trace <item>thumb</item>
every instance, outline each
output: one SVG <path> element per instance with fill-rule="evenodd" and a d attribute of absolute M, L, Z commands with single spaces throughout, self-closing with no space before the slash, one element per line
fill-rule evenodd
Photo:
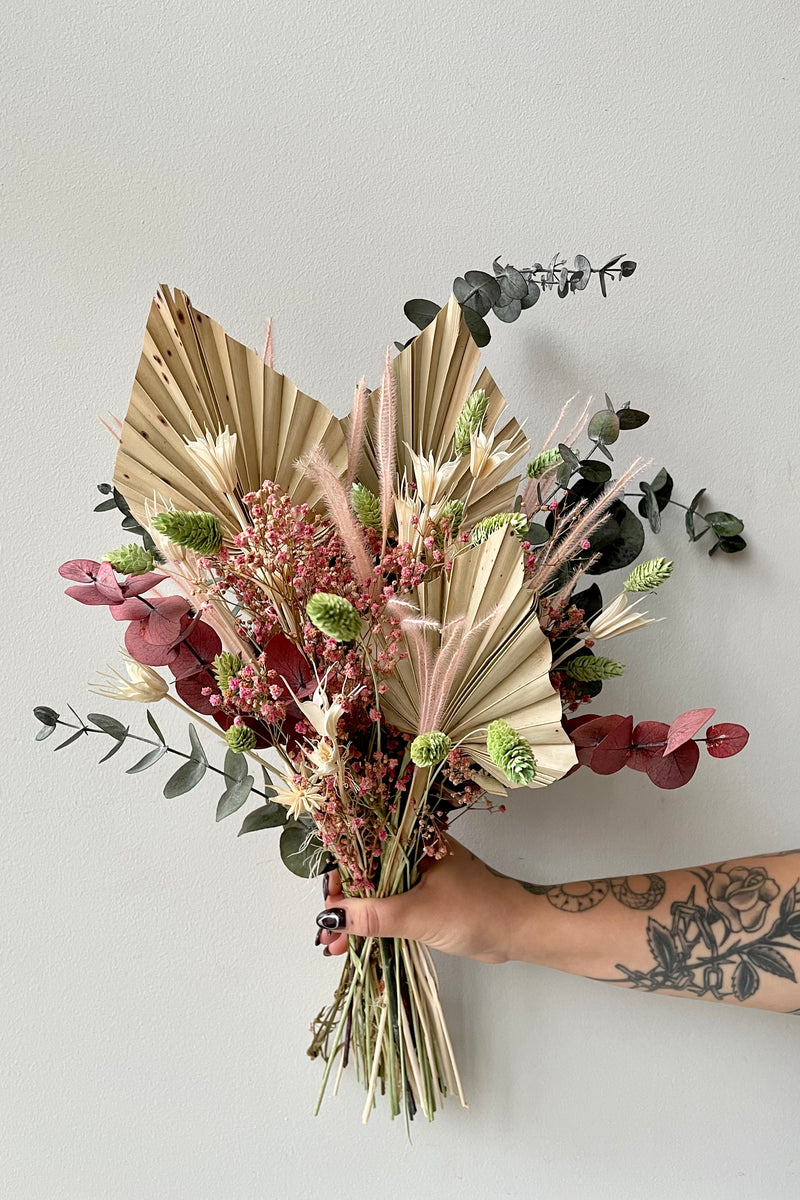
<path fill-rule="evenodd" d="M 338 896 L 330 899 L 328 907 L 317 915 L 316 922 L 320 929 L 331 932 L 368 937 L 398 937 L 420 941 L 421 924 L 418 915 L 416 888 L 409 892 L 389 897 L 360 899 Z"/>

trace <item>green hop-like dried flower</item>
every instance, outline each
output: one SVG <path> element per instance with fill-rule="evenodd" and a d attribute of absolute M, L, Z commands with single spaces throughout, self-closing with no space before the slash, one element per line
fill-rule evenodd
<path fill-rule="evenodd" d="M 562 461 L 560 451 L 556 448 L 551 448 L 539 454 L 532 462 L 527 465 L 526 473 L 529 478 L 539 478 L 546 470 L 558 464 Z"/>
<path fill-rule="evenodd" d="M 522 538 L 526 535 L 529 523 L 527 517 L 521 512 L 506 512 L 492 515 L 483 519 L 476 524 L 471 532 L 470 539 L 471 544 L 476 545 L 485 541 L 498 529 L 508 525 L 518 537 Z"/>
<path fill-rule="evenodd" d="M 668 579 L 672 572 L 674 563 L 661 556 L 639 564 L 624 582 L 623 587 L 626 592 L 645 592 L 653 589 Z"/>
<path fill-rule="evenodd" d="M 530 743 L 505 720 L 499 719 L 489 723 L 487 734 L 487 750 L 492 762 L 503 770 L 511 781 L 518 784 L 531 783 L 535 776 L 537 765 Z"/>
<path fill-rule="evenodd" d="M 568 677 L 577 681 L 585 683 L 600 681 L 619 676 L 624 673 L 624 666 L 611 659 L 601 656 L 580 655 L 572 659 L 565 665 L 564 670 Z"/>
<path fill-rule="evenodd" d="M 470 450 L 471 433 L 480 431 L 489 403 L 484 389 L 477 389 L 469 395 L 456 421 L 454 436 L 454 443 L 455 453 L 460 456 L 467 454 Z"/>
<path fill-rule="evenodd" d="M 222 540 L 222 536 L 217 518 L 211 513 L 199 511 L 169 510 L 156 515 L 153 519 L 153 526 L 175 544 L 186 547 L 203 556 L 212 555 L 219 550 Z"/>
<path fill-rule="evenodd" d="M 433 731 L 416 736 L 411 744 L 410 751 L 411 759 L 419 767 L 431 767 L 443 761 L 449 753 L 452 747 L 452 742 L 449 736 L 439 731 Z"/>
<path fill-rule="evenodd" d="M 109 562 L 116 571 L 130 575 L 140 575 L 151 571 L 154 566 L 154 559 L 152 554 L 139 544 L 133 543 L 119 547 L 107 554 L 104 560 Z"/>
<path fill-rule="evenodd" d="M 225 734 L 225 739 L 230 750 L 235 753 L 243 753 L 253 749 L 257 740 L 255 732 L 249 727 L 245 725 L 231 725 Z"/>
<path fill-rule="evenodd" d="M 362 525 L 378 531 L 382 529 L 381 507 L 379 498 L 366 487 L 358 482 L 352 484 L 351 497 L 353 508 L 358 519 Z"/>
<path fill-rule="evenodd" d="M 440 517 L 448 519 L 453 536 L 457 533 L 463 519 L 464 509 L 464 503 L 461 499 L 455 498 L 450 498 L 442 507 Z"/>
<path fill-rule="evenodd" d="M 355 608 L 346 598 L 336 594 L 319 592 L 315 594 L 309 599 L 306 609 L 309 620 L 325 635 L 337 641 L 345 642 L 354 640 L 361 632 L 362 624 L 361 618 Z"/>
<path fill-rule="evenodd" d="M 221 692 L 224 693 L 228 688 L 231 677 L 237 675 L 242 668 L 243 663 L 240 657 L 233 653 L 224 651 L 215 657 L 212 663 L 212 669 Z"/>

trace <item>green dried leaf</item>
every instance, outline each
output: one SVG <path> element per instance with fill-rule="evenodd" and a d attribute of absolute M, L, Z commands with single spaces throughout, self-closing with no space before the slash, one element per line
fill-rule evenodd
<path fill-rule="evenodd" d="M 285 866 L 294 874 L 306 878 L 321 874 L 325 869 L 331 857 L 325 852 L 321 840 L 305 823 L 293 821 L 285 826 L 280 839 L 280 854 Z"/>
<path fill-rule="evenodd" d="M 53 749 L 57 751 L 69 745 L 74 742 L 84 733 L 84 729 L 80 729 Z"/>
<path fill-rule="evenodd" d="M 661 528 L 661 514 L 656 495 L 651 485 L 644 483 L 640 483 L 640 488 L 644 494 L 644 498 L 639 504 L 639 511 L 643 513 L 647 518 L 653 533 L 659 533 Z"/>
<path fill-rule="evenodd" d="M 598 483 L 603 484 L 609 481 L 612 474 L 611 468 L 605 463 L 589 460 L 582 460 L 579 465 L 579 472 L 583 479 L 591 483 Z"/>
<path fill-rule="evenodd" d="M 284 806 L 274 802 L 269 802 L 248 814 L 243 823 L 238 836 L 249 832 L 278 827 L 285 825 L 287 821 L 287 811 Z"/>
<path fill-rule="evenodd" d="M 625 407 L 617 411 L 621 430 L 626 430 L 638 428 L 644 424 L 650 419 L 648 414 L 640 410 L 636 410 Z"/>
<path fill-rule="evenodd" d="M 533 547 L 544 545 L 550 539 L 550 535 L 545 527 L 535 523 L 529 525 L 526 535 L 526 540 L 530 542 Z"/>
<path fill-rule="evenodd" d="M 195 726 L 190 722 L 188 728 L 192 759 L 206 764 L 207 760 L 205 752 L 201 743 Z"/>
<path fill-rule="evenodd" d="M 709 523 L 720 538 L 725 538 L 732 537 L 741 533 L 744 527 L 743 522 L 738 518 L 732 514 L 720 511 L 703 514 L 705 520 Z"/>
<path fill-rule="evenodd" d="M 225 755 L 224 766 L 225 776 L 233 782 L 238 782 L 244 779 L 247 774 L 248 766 L 247 757 L 243 754 L 234 752 L 228 748 Z"/>
<path fill-rule="evenodd" d="M 86 717 L 94 725 L 108 735 L 119 739 L 123 739 L 127 736 L 128 728 L 115 718 L 101 714 L 91 713 Z"/>
<path fill-rule="evenodd" d="M 440 306 L 429 300 L 417 298 L 406 302 L 403 310 L 406 317 L 421 330 L 433 321 L 440 310 Z"/>
<path fill-rule="evenodd" d="M 727 554 L 736 553 L 746 548 L 747 542 L 741 537 L 737 535 L 730 537 L 721 537 L 713 549 L 718 548 Z"/>
<path fill-rule="evenodd" d="M 146 769 L 158 762 L 167 753 L 167 746 L 162 744 L 147 753 L 130 768 L 125 772 L 131 774 L 137 773 Z"/>
<path fill-rule="evenodd" d="M 685 527 L 690 539 L 693 541 L 699 540 L 695 530 L 694 517 L 698 505 L 702 497 L 707 489 L 703 488 L 697 492 L 685 514 Z"/>
<path fill-rule="evenodd" d="M 56 726 L 59 716 L 57 712 L 48 706 L 38 706 L 33 709 L 34 716 L 43 724 L 52 728 Z"/>
<path fill-rule="evenodd" d="M 186 793 L 197 785 L 206 773 L 207 764 L 203 759 L 190 758 L 168 779 L 162 792 L 165 798 L 173 798 Z"/>
<path fill-rule="evenodd" d="M 563 443 L 558 443 L 558 450 L 564 463 L 568 464 L 573 472 L 580 469 L 580 461 L 572 449 Z"/>
<path fill-rule="evenodd" d="M 241 808 L 247 799 L 253 786 L 253 776 L 248 775 L 231 783 L 219 800 L 216 812 L 216 818 L 217 822 Z"/>
<path fill-rule="evenodd" d="M 45 724 L 40 728 L 35 736 L 35 740 L 41 741 L 52 735 L 56 727 L 56 724 Z"/>
<path fill-rule="evenodd" d="M 104 762 L 118 752 L 125 743 L 125 739 L 120 739 L 115 741 L 111 748 L 99 761 L 99 763 Z"/>
<path fill-rule="evenodd" d="M 165 744 L 165 738 L 150 710 L 148 708 L 146 713 L 147 717 L 147 720 L 150 726 L 160 741 Z"/>
<path fill-rule="evenodd" d="M 618 439 L 620 428 L 620 422 L 614 410 L 604 409 L 595 413 L 588 424 L 587 435 L 595 444 L 612 444 Z"/>

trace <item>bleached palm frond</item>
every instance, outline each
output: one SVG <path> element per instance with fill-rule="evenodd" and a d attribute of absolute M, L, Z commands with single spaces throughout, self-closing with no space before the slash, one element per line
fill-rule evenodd
<path fill-rule="evenodd" d="M 501 528 L 479 545 L 466 547 L 455 555 L 451 573 L 442 572 L 422 583 L 412 595 L 422 618 L 438 622 L 441 640 L 452 621 L 461 620 L 462 637 L 477 628 L 476 636 L 470 636 L 469 653 L 458 656 L 457 670 L 441 675 L 446 687 L 436 725 L 497 780 L 509 787 L 514 786 L 490 760 L 486 748 L 486 728 L 493 719 L 504 718 L 532 744 L 538 767 L 533 786 L 544 786 L 563 776 L 576 762 L 575 750 L 561 723 L 561 699 L 548 678 L 552 659 L 549 641 L 541 629 L 530 592 L 524 585 L 519 539 L 507 528 Z M 425 697 L 414 648 L 405 638 L 400 647 L 409 653 L 386 680 L 387 688 L 381 703 L 388 720 L 407 732 L 418 732 Z"/>
<path fill-rule="evenodd" d="M 317 444 L 323 446 L 337 475 L 346 474 L 347 448 L 342 425 L 327 408 L 299 390 L 289 379 L 273 370 L 255 350 L 229 337 L 218 323 L 194 308 L 186 293 L 160 286 L 152 302 L 142 349 L 116 459 L 113 482 L 126 498 L 137 521 L 145 521 L 144 502 L 156 490 L 178 508 L 207 510 L 217 516 L 226 535 L 233 536 L 240 529 L 223 497 L 214 494 L 185 439 L 195 439 L 198 428 L 215 436 L 227 428 L 237 435 L 236 463 L 241 492 L 257 490 L 266 479 L 273 480 L 297 502 L 314 506 L 319 499 L 319 487 L 294 464 Z"/>

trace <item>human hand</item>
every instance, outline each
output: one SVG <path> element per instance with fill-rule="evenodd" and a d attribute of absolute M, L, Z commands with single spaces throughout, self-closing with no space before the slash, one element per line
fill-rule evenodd
<path fill-rule="evenodd" d="M 448 855 L 439 860 L 424 860 L 419 881 L 409 892 L 385 898 L 354 899 L 343 897 L 338 871 L 327 872 L 326 909 L 318 915 L 319 940 L 332 956 L 347 952 L 348 935 L 380 937 L 399 937 L 422 942 L 444 953 L 469 957 L 486 963 L 502 963 L 515 958 L 531 919 L 531 897 L 516 881 L 496 873 L 457 841 L 447 837 Z"/>

